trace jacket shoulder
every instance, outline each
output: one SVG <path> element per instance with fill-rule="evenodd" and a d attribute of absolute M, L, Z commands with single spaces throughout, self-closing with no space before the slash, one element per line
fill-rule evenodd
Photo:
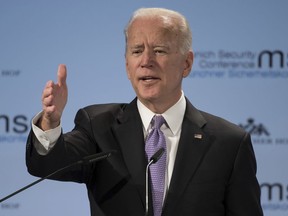
<path fill-rule="evenodd" d="M 81 109 L 80 110 L 80 111 L 84 111 L 89 117 L 91 119 L 96 118 L 102 116 L 117 116 L 122 113 L 125 109 L 127 105 L 127 103 L 109 103 L 105 104 L 95 104 L 87 106 Z"/>
<path fill-rule="evenodd" d="M 204 118 L 206 119 L 207 123 L 205 126 L 207 130 L 217 132 L 226 133 L 233 132 L 233 134 L 237 134 L 242 135 L 247 133 L 245 130 L 238 125 L 221 117 L 217 116 L 214 115 L 206 112 L 200 111 Z"/>

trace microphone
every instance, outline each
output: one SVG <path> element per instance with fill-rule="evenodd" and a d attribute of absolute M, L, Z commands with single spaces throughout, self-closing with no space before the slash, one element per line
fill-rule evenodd
<path fill-rule="evenodd" d="M 149 171 L 149 167 L 153 164 L 157 162 L 162 156 L 165 150 L 163 149 L 165 148 L 160 148 L 150 159 L 150 160 L 147 166 L 146 167 L 146 179 L 145 183 L 146 193 L 146 201 L 145 216 L 148 216 L 149 208 L 149 178 L 148 180 L 149 173 L 148 175 Z"/>
<path fill-rule="evenodd" d="M 82 162 L 83 160 L 83 164 L 87 165 L 91 163 L 95 163 L 96 162 L 107 158 L 111 156 L 111 154 L 116 152 L 116 150 L 112 150 L 109 152 L 103 152 L 95 154 L 88 156 L 85 157 L 81 160 L 79 161 Z"/>
<path fill-rule="evenodd" d="M 94 163 L 107 158 L 110 157 L 113 152 L 116 152 L 116 150 L 112 150 L 109 152 L 103 152 L 91 155 L 85 157 L 80 160 L 68 165 L 53 172 L 46 176 L 39 179 L 20 189 L 5 197 L 1 199 L 0 198 L 0 203 L 17 194 L 31 187 L 36 184 L 40 183 L 40 182 L 53 176 L 77 165 L 83 165 L 81 164 L 87 165 L 91 163 Z"/>

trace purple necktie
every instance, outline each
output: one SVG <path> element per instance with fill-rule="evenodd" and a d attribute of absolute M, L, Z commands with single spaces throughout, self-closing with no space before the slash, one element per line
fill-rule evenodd
<path fill-rule="evenodd" d="M 163 133 L 160 129 L 165 120 L 161 115 L 155 115 L 151 122 L 152 126 L 152 130 L 148 135 L 146 141 L 145 147 L 146 155 L 149 162 L 151 157 L 161 148 L 164 148 L 164 152 L 161 158 L 154 164 L 150 165 L 151 186 L 153 205 L 154 216 L 160 216 L 162 211 L 162 206 L 164 193 L 165 181 L 166 159 L 166 144 L 165 137 Z"/>

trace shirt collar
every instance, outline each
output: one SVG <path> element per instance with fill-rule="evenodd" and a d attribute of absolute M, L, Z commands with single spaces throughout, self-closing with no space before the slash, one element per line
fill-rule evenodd
<path fill-rule="evenodd" d="M 178 133 L 181 128 L 186 107 L 186 102 L 183 91 L 182 90 L 182 94 L 180 98 L 177 102 L 176 104 L 175 104 L 162 114 L 162 115 L 165 119 L 166 122 L 174 135 Z M 138 110 L 140 114 L 145 131 L 148 131 L 150 123 L 153 117 L 156 113 L 155 113 L 150 110 L 138 99 L 137 98 L 137 102 Z"/>

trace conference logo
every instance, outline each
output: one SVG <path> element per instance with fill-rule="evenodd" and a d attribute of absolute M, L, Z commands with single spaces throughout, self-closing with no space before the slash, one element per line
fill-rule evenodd
<path fill-rule="evenodd" d="M 288 185 L 286 181 L 286 183 L 276 182 L 270 183 L 272 182 L 264 182 L 260 184 L 261 192 L 261 204 L 264 211 L 288 211 Z"/>
<path fill-rule="evenodd" d="M 30 129 L 30 118 L 23 114 L 10 115 L 8 114 L 0 114 L 0 143 L 7 143 L 22 142 L 26 142 L 27 136 Z"/>
<path fill-rule="evenodd" d="M 264 181 L 260 183 L 261 195 L 261 204 L 264 212 L 284 212 L 288 211 L 288 182 L 282 182 L 279 179 L 275 181 Z M 278 147 L 281 152 L 283 147 L 287 148 L 288 142 L 288 137 L 282 136 L 284 137 L 277 137 L 273 135 L 273 127 L 266 123 L 250 117 L 244 122 L 239 124 L 244 130 L 251 134 L 252 144 L 263 147 L 268 146 Z"/>
<path fill-rule="evenodd" d="M 261 122 L 257 122 L 254 118 L 248 118 L 245 123 L 240 123 L 239 126 L 249 133 L 251 135 L 252 143 L 255 145 L 288 145 L 288 137 L 285 136 L 281 137 L 274 137 L 272 133 L 270 127 L 265 124 Z"/>
<path fill-rule="evenodd" d="M 194 64 L 192 73 L 188 76 L 191 78 L 228 78 L 233 79 L 238 78 L 246 78 L 251 79 L 255 78 L 276 79 L 288 79 L 288 52 L 281 50 L 277 49 L 273 50 L 264 50 L 254 51 L 250 50 L 242 51 L 232 51 L 221 49 L 220 50 L 196 51 L 194 54 Z"/>

